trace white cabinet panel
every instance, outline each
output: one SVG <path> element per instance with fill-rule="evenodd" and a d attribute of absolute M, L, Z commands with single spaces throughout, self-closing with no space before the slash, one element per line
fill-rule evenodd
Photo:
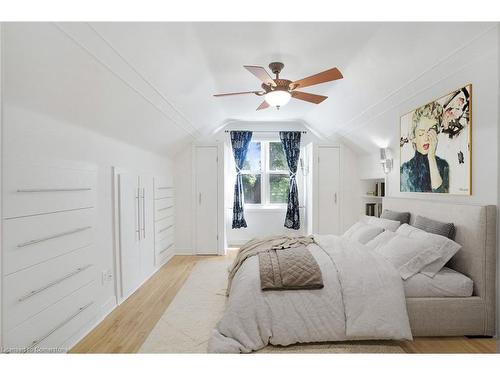
<path fill-rule="evenodd" d="M 140 223 L 140 208 L 139 185 L 138 176 L 124 173 L 119 173 L 119 210 L 120 214 L 119 218 L 120 234 L 120 259 L 121 281 L 121 294 L 125 297 L 131 294 L 142 283 L 141 258 L 139 243 L 142 229 Z"/>
<path fill-rule="evenodd" d="M 142 277 L 145 281 L 150 275 L 154 273 L 155 267 L 155 251 L 154 244 L 155 240 L 154 235 L 155 231 L 154 220 L 154 198 L 153 187 L 154 185 L 152 177 L 142 176 L 140 178 L 140 195 L 142 199 L 142 215 L 141 226 L 142 234 L 140 246 Z"/>
<path fill-rule="evenodd" d="M 96 171 L 92 169 L 81 169 L 48 165 L 41 165 L 10 161 L 5 166 L 4 171 L 3 194 L 3 218 L 24 216 L 87 207 L 93 207 L 95 203 Z"/>
<path fill-rule="evenodd" d="M 95 258 L 93 245 L 91 245 L 13 274 L 5 277 L 3 281 L 3 302 L 4 312 L 3 321 L 5 329 L 10 329 L 44 309 L 93 280 L 97 280 L 97 272 L 96 265 L 91 263 Z"/>
<path fill-rule="evenodd" d="M 119 259 L 120 263 L 121 297 L 126 298 L 138 288 L 155 270 L 155 248 L 154 197 L 153 178 L 124 172 L 119 172 L 118 177 L 118 198 L 119 212 L 118 216 L 120 241 L 119 243 L 120 253 Z"/>
<path fill-rule="evenodd" d="M 195 225 L 196 229 L 195 240 L 195 249 L 198 254 L 218 254 L 218 148 L 214 146 L 195 147 L 195 194 L 196 206 Z"/>
<path fill-rule="evenodd" d="M 175 189 L 173 188 L 169 179 L 165 177 L 158 176 L 154 178 L 155 196 L 154 206 L 155 234 L 155 245 L 156 265 L 160 265 L 174 253 L 174 233 L 175 229 L 174 225 L 175 215 Z"/>
<path fill-rule="evenodd" d="M 171 253 L 172 255 L 174 242 L 172 237 L 168 237 L 155 243 L 155 249 L 157 256 L 161 257 L 165 257 L 165 255 L 170 255 Z"/>
<path fill-rule="evenodd" d="M 5 275 L 61 255 L 82 247 L 88 246 L 94 242 L 95 222 L 95 209 L 80 209 L 82 210 L 69 211 L 11 219 L 3 219 L 3 271 Z"/>
<path fill-rule="evenodd" d="M 340 228 L 340 172 L 340 151 L 338 147 L 328 147 L 320 146 L 318 149 L 317 187 L 317 233 L 322 234 L 339 234 Z"/>
<path fill-rule="evenodd" d="M 160 176 L 155 176 L 154 181 L 154 191 L 155 199 L 159 199 L 167 197 L 173 197 L 175 194 L 175 190 L 171 182 L 168 178 Z"/>
<path fill-rule="evenodd" d="M 31 318 L 15 328 L 7 332 L 4 336 L 4 347 L 9 348 L 60 348 L 60 345 L 73 335 L 86 323 L 95 317 L 99 310 L 99 306 L 95 301 L 94 292 L 96 286 L 94 281 L 79 289 Z"/>
<path fill-rule="evenodd" d="M 8 349 L 37 347 L 46 348 L 58 348 L 72 336 L 81 331 L 85 324 L 95 318 L 100 308 L 98 301 L 97 270 L 98 259 L 95 248 L 97 167 L 88 164 L 56 159 L 40 160 L 33 162 L 5 160 L 3 173 L 2 264 L 2 330 L 3 346 Z"/>
<path fill-rule="evenodd" d="M 155 235 L 155 243 L 164 239 L 168 237 L 168 238 L 172 238 L 173 241 L 174 237 L 174 233 L 175 227 L 174 229 L 174 224 L 171 224 L 164 227 L 164 228 L 158 231 Z"/>

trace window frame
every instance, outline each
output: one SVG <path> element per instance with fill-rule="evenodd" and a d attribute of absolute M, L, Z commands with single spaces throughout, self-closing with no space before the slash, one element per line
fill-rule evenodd
<path fill-rule="evenodd" d="M 270 143 L 281 143 L 280 139 L 255 139 L 250 142 L 260 143 L 260 170 L 248 170 L 242 169 L 240 174 L 260 175 L 261 181 L 261 203 L 248 203 L 244 202 L 245 206 L 249 208 L 267 208 L 286 209 L 287 205 L 287 202 L 283 203 L 271 203 L 270 198 L 271 187 L 270 184 L 270 175 L 285 175 L 289 177 L 290 173 L 288 168 L 285 170 L 271 170 L 270 167 L 271 160 L 270 159 Z"/>

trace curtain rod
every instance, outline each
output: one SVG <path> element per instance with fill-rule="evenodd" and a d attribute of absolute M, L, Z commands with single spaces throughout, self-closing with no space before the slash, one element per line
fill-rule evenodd
<path fill-rule="evenodd" d="M 225 133 L 228 133 L 232 131 L 250 131 L 256 133 L 276 133 L 282 131 L 280 130 L 272 130 L 274 131 L 268 130 L 225 130 Z M 308 132 L 306 131 L 299 131 L 303 134 L 305 134 Z M 293 131 L 295 130 L 290 130 Z"/>

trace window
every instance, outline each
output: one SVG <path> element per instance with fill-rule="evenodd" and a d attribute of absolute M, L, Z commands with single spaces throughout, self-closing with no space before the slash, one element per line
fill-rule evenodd
<path fill-rule="evenodd" d="M 264 205 L 287 205 L 289 188 L 289 171 L 284 151 L 280 141 L 251 141 L 242 173 L 243 185 L 245 204 Z"/>
<path fill-rule="evenodd" d="M 261 204 L 262 202 L 261 196 L 262 188 L 261 189 L 262 181 L 262 157 L 261 142 L 251 142 L 247 154 L 242 172 L 243 188 L 245 200 L 245 203 L 254 204 Z"/>

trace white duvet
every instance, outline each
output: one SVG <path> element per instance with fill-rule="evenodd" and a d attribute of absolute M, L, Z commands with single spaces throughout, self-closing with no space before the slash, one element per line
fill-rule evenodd
<path fill-rule="evenodd" d="M 396 269 L 383 258 L 357 242 L 331 235 L 315 235 L 316 244 L 308 245 L 320 268 L 323 276 L 324 288 L 315 290 L 261 291 L 260 284 L 258 257 L 254 256 L 246 260 L 234 277 L 226 311 L 213 331 L 209 342 L 208 351 L 215 353 L 238 353 L 258 350 L 269 344 L 284 346 L 297 343 L 370 339 L 412 339 L 407 313 L 402 280 Z"/>

